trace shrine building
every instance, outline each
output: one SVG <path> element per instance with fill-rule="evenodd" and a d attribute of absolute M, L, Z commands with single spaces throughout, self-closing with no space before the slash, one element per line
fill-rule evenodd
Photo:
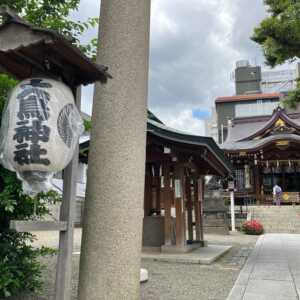
<path fill-rule="evenodd" d="M 216 175 L 225 179 L 232 176 L 232 166 L 222 151 L 212 138 L 192 135 L 167 127 L 150 112 L 148 112 L 147 129 L 147 139 L 145 169 L 144 223 L 143 230 L 143 246 L 148 249 L 153 248 L 168 252 L 186 252 L 204 245 L 203 227 L 204 176 L 209 175 Z M 80 161 L 88 163 L 89 140 L 80 145 Z"/>
<path fill-rule="evenodd" d="M 300 181 L 300 113 L 296 111 L 289 113 L 278 105 L 273 111 L 271 115 L 240 118 L 235 118 L 228 121 L 228 135 L 226 140 L 221 146 L 234 166 L 235 172 L 235 176 L 236 196 L 237 202 L 249 202 L 265 204 L 271 204 L 273 201 L 272 191 L 275 184 L 280 185 L 283 191 L 283 202 L 290 203 L 299 203 Z"/>

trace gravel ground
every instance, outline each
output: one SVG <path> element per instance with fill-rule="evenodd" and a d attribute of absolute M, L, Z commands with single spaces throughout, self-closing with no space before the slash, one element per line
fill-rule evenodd
<path fill-rule="evenodd" d="M 141 285 L 141 300 L 190 300 L 194 299 L 201 300 L 224 300 L 227 296 L 232 288 L 240 270 L 244 264 L 256 241 L 257 237 L 253 236 L 248 236 L 239 233 L 227 236 L 223 235 L 206 235 L 205 238 L 210 243 L 228 245 L 234 246 L 229 252 L 212 265 L 202 265 L 182 264 L 155 262 L 142 262 L 142 267 L 148 269 L 149 273 L 149 281 Z M 12 300 L 47 300 L 52 299 L 53 295 L 55 276 L 56 257 L 51 257 L 43 260 L 48 267 L 44 274 L 46 284 L 42 295 L 11 299 Z M 76 294 L 78 278 L 79 259 L 79 255 L 74 255 L 73 284 L 73 300 L 76 300 Z M 57 242 L 57 236 L 43 233 L 38 235 L 39 239 L 37 244 L 46 244 L 51 246 L 55 246 Z M 79 249 L 81 231 L 77 230 L 75 237 L 75 250 Z"/>

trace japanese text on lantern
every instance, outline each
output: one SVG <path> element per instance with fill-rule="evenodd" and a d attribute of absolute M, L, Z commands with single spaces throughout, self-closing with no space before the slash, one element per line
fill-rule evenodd
<path fill-rule="evenodd" d="M 21 85 L 21 90 L 17 96 L 19 110 L 17 116 L 18 120 L 16 123 L 15 134 L 12 139 L 16 141 L 16 144 L 14 154 L 14 160 L 21 165 L 38 164 L 49 165 L 51 161 L 44 155 L 47 155 L 47 150 L 41 147 L 40 142 L 48 143 L 51 129 L 46 125 L 50 115 L 49 110 L 48 103 L 50 100 L 50 95 L 46 89 L 52 88 L 52 84 L 43 81 L 42 79 L 31 79 L 30 83 Z"/>

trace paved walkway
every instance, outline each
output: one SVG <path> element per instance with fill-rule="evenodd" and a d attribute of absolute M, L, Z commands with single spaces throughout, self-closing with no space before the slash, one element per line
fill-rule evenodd
<path fill-rule="evenodd" d="M 300 234 L 266 234 L 259 238 L 254 249 L 240 273 L 238 278 L 227 300 L 282 300 L 299 299 L 300 291 Z"/>

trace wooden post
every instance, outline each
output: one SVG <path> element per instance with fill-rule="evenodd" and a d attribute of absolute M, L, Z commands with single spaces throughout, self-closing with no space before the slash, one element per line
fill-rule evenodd
<path fill-rule="evenodd" d="M 230 190 L 230 198 L 231 214 L 231 229 L 234 233 L 236 231 L 235 224 L 235 209 L 234 194 L 234 190 Z"/>
<path fill-rule="evenodd" d="M 186 244 L 185 220 L 184 194 L 185 190 L 185 184 L 184 171 L 183 166 L 177 166 L 175 172 L 175 199 L 176 221 L 176 246 L 179 247 L 184 247 Z"/>
<path fill-rule="evenodd" d="M 162 214 L 161 213 L 161 188 L 160 171 L 160 165 L 155 165 L 155 189 L 156 193 L 155 198 L 155 210 L 158 215 Z"/>
<path fill-rule="evenodd" d="M 151 210 L 152 200 L 152 196 L 151 179 L 151 173 L 149 169 L 149 165 L 146 165 L 145 180 L 145 184 L 144 201 L 144 216 L 149 216 Z"/>
<path fill-rule="evenodd" d="M 196 240 L 196 241 L 200 241 L 201 240 L 201 236 L 200 219 L 201 215 L 200 214 L 199 195 L 198 180 L 198 178 L 194 178 L 193 182 L 194 190 L 194 204 L 195 222 Z"/>
<path fill-rule="evenodd" d="M 200 224 L 200 241 L 203 242 L 204 240 L 204 234 L 203 217 L 203 210 L 204 192 L 204 176 L 201 176 L 198 181 L 199 200 L 199 204 Z"/>
<path fill-rule="evenodd" d="M 60 211 L 60 222 L 67 222 L 67 231 L 60 231 L 59 238 L 59 250 L 56 275 L 55 296 L 55 300 L 67 300 L 71 299 L 72 289 L 72 262 L 73 248 L 74 226 L 76 210 L 76 195 L 77 173 L 78 168 L 79 146 L 77 145 L 75 149 L 74 156 L 68 166 L 64 169 L 63 176 L 63 199 Z M 79 87 L 75 93 L 76 95 L 76 104 L 79 110 L 81 105 L 81 87 Z"/>
<path fill-rule="evenodd" d="M 254 168 L 255 182 L 255 190 L 256 200 L 256 204 L 260 204 L 261 200 L 261 184 L 259 168 L 256 164 Z"/>
<path fill-rule="evenodd" d="M 165 245 L 170 246 L 172 243 L 172 235 L 171 210 L 171 191 L 172 193 L 170 186 L 170 168 L 168 164 L 163 164 L 164 188 L 163 192 L 164 198 L 164 221 L 165 241 Z"/>
<path fill-rule="evenodd" d="M 191 181 L 190 177 L 186 177 L 185 187 L 185 191 L 187 208 L 188 234 L 188 239 L 189 241 L 193 241 L 193 211 L 191 193 Z"/>

